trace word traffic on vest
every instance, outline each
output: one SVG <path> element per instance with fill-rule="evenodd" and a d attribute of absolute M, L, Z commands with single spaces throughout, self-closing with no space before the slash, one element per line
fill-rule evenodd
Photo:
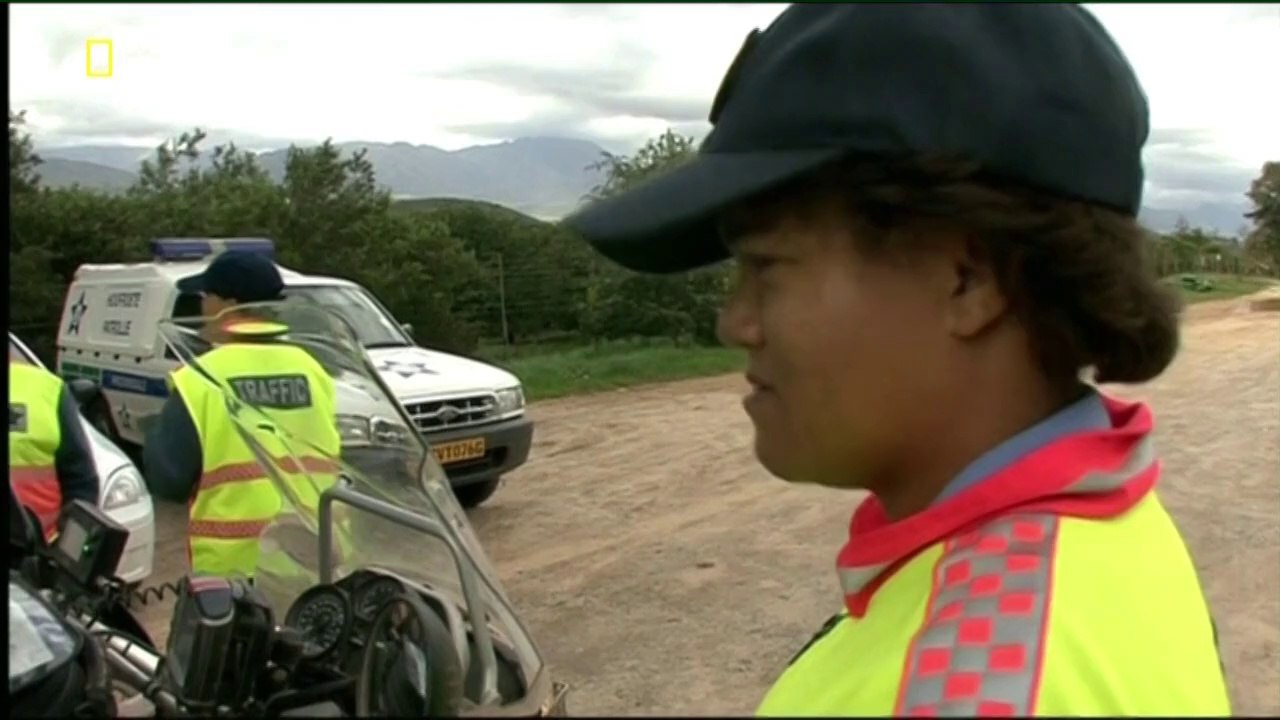
<path fill-rule="evenodd" d="M 312 404 L 311 390 L 307 377 L 300 374 L 259 376 L 233 378 L 229 381 L 240 400 L 254 406 L 285 410 L 309 408 Z"/>

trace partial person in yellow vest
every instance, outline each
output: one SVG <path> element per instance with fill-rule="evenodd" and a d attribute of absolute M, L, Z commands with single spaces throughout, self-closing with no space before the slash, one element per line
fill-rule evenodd
<path fill-rule="evenodd" d="M 1139 221 L 1149 106 L 1124 54 L 1090 13 L 1075 4 L 804 4 L 790 5 L 765 31 L 752 33 L 728 71 L 709 113 L 713 128 L 693 158 L 631 191 L 588 206 L 566 221 L 605 255 L 634 270 L 668 274 L 735 257 L 738 280 L 720 316 L 720 337 L 748 355 L 746 411 L 754 426 L 756 455 L 767 470 L 786 481 L 870 492 L 852 515 L 847 542 L 834 558 L 845 606 L 781 673 L 757 711 L 762 715 L 1229 715 L 1230 706 L 1208 606 L 1187 547 L 1154 489 L 1160 474 L 1148 405 L 1107 395 L 1093 383 L 1142 383 L 1161 375 L 1178 351 L 1178 299 L 1153 274 L 1144 256 L 1149 242 Z"/>
<path fill-rule="evenodd" d="M 263 255 L 232 251 L 219 255 L 202 274 L 179 282 L 181 291 L 203 293 L 202 314 L 217 321 L 205 330 L 215 347 L 198 358 L 201 367 L 247 404 L 260 409 L 289 434 L 318 448 L 319 452 L 297 441 L 286 446 L 263 436 L 256 436 L 273 455 L 273 466 L 283 470 L 302 503 L 314 510 L 320 491 L 335 480 L 336 467 L 330 458 L 340 457 L 334 381 L 310 354 L 298 347 L 275 340 L 289 328 L 257 317 L 236 306 L 280 300 L 284 285 L 275 264 Z M 284 508 L 277 488 L 239 433 L 226 409 L 224 393 L 193 367 L 183 366 L 170 375 L 171 394 L 151 429 L 143 452 L 147 482 L 156 497 L 189 504 L 189 557 L 192 573 L 252 576 L 259 561 L 261 533 Z"/>
<path fill-rule="evenodd" d="M 55 535 L 58 516 L 63 506 L 74 500 L 82 500 L 96 506 L 99 500 L 100 482 L 89 442 L 74 397 L 64 382 L 50 372 L 11 355 L 9 363 L 9 480 L 17 499 L 36 514 L 47 540 Z"/>

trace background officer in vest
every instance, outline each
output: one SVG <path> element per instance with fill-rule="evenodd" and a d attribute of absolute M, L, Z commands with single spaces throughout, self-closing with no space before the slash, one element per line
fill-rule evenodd
<path fill-rule="evenodd" d="M 75 400 L 66 384 L 59 378 L 46 370 L 10 357 L 9 366 L 9 470 L 10 484 L 21 503 L 35 512 L 47 537 L 53 536 L 61 506 L 74 500 L 82 500 L 97 506 L 100 484 L 92 453 Z"/>
<path fill-rule="evenodd" d="M 751 34 L 711 104 L 712 129 L 695 157 L 620 196 L 591 205 L 566 221 L 617 263 L 645 272 L 678 272 L 734 256 L 739 279 L 720 316 L 721 340 L 746 351 L 755 452 L 765 469 L 787 481 L 870 491 L 851 517 L 848 543 L 835 556 L 845 607 L 780 676 L 758 710 L 763 715 L 940 715 L 958 716 L 1231 714 L 1208 608 L 1185 543 L 1153 489 L 1160 473 L 1147 405 L 1111 398 L 1088 382 L 1143 383 L 1161 374 L 1178 348 L 1178 300 L 1145 263 L 1146 235 L 1139 222 L 1149 107 L 1122 51 L 1086 9 L 1070 4 L 802 4 L 790 5 L 764 32 Z"/>
<path fill-rule="evenodd" d="M 189 504 L 189 546 L 191 571 L 203 574 L 252 576 L 259 559 L 259 535 L 283 508 L 278 490 L 233 426 L 221 392 L 195 369 L 185 366 L 170 375 L 172 392 L 148 434 L 144 455 L 147 483 L 156 497 Z M 289 433 L 316 446 L 331 458 L 340 455 L 340 442 L 336 425 L 335 392 L 332 379 L 305 349 L 271 340 L 288 329 L 237 306 L 280 300 L 284 285 L 275 264 L 262 255 L 231 251 L 219 255 L 201 275 L 186 279 L 178 285 L 183 292 L 202 292 L 202 313 L 210 320 L 204 336 L 216 346 L 199 358 L 199 365 L 247 403 L 265 411 Z M 275 467 L 293 475 L 333 473 L 332 463 L 319 454 L 311 455 L 294 443 L 293 451 L 302 453 L 300 469 L 282 448 L 268 448 L 278 454 Z M 293 483 L 298 490 L 310 487 L 310 481 Z"/>

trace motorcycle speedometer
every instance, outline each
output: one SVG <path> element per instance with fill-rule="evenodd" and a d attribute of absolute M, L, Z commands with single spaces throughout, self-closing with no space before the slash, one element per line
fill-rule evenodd
<path fill-rule="evenodd" d="M 398 579 L 386 576 L 376 576 L 359 586 L 353 591 L 352 598 L 356 616 L 363 621 L 371 622 L 382 607 L 393 598 L 403 592 L 404 586 Z"/>
<path fill-rule="evenodd" d="M 319 585 L 309 589 L 297 599 L 286 615 L 285 625 L 302 633 L 304 645 L 302 653 L 303 658 L 313 660 L 323 657 L 338 648 L 348 637 L 353 623 L 354 615 L 351 600 L 344 591 L 334 585 Z"/>

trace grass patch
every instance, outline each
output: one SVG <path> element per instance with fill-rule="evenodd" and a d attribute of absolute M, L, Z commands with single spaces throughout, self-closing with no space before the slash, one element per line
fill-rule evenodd
<path fill-rule="evenodd" d="M 584 345 L 580 340 L 566 339 L 526 345 L 483 344 L 474 355 L 478 358 L 505 368 L 521 379 L 529 400 L 543 400 L 578 394 L 604 391 L 653 383 L 739 372 L 745 370 L 745 359 L 741 351 L 726 348 L 678 345 L 667 339 L 641 339 Z M 1232 275 L 1200 274 L 1213 283 L 1213 288 L 1205 293 L 1182 288 L 1177 275 L 1164 280 L 1179 287 L 1188 303 L 1227 299 L 1255 293 L 1277 283 L 1274 279 Z"/>
<path fill-rule="evenodd" d="M 543 400 L 570 395 L 603 391 L 651 383 L 723 374 L 743 370 L 746 362 L 741 351 L 720 347 L 679 346 L 670 341 L 652 340 L 634 340 L 588 345 L 557 344 L 550 347 L 542 346 L 506 348 L 501 346 L 484 348 L 478 354 L 486 360 L 505 368 L 521 379 L 529 400 Z"/>
<path fill-rule="evenodd" d="M 1276 284 L 1275 279 L 1250 276 L 1238 276 L 1226 274 L 1201 273 L 1196 276 L 1209 280 L 1213 286 L 1211 290 L 1200 292 L 1188 289 L 1182 286 L 1180 282 L 1181 275 L 1164 278 L 1165 282 L 1173 284 L 1179 288 L 1185 301 L 1189 304 L 1240 297 L 1254 293 Z"/>

